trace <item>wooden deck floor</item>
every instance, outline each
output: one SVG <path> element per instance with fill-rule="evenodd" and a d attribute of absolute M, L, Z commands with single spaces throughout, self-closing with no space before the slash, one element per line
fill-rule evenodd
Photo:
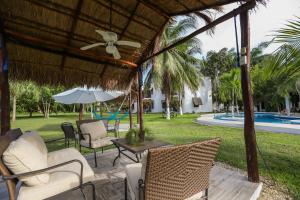
<path fill-rule="evenodd" d="M 210 175 L 209 200 L 253 200 L 257 199 L 261 190 L 262 184 L 250 183 L 244 175 L 237 171 L 233 171 L 225 168 L 218 164 L 217 163 L 213 168 Z M 96 176 L 95 176 L 97 195 L 97 199 L 102 200 L 119 200 L 124 199 L 124 182 L 123 182 L 125 175 L 124 170 L 124 166 L 133 162 L 123 156 L 117 163 L 115 167 L 112 167 L 112 162 L 117 154 L 117 150 L 107 150 L 104 154 L 98 153 L 98 168 L 93 168 L 95 172 Z M 0 183 L 0 199 L 2 200 L 8 199 L 5 189 L 5 185 L 2 183 Z M 75 195 L 68 195 L 67 196 L 63 196 L 60 198 L 64 200 L 71 199 L 77 199 Z M 88 155 L 87 158 L 92 167 L 94 166 L 93 157 L 92 155 Z"/>

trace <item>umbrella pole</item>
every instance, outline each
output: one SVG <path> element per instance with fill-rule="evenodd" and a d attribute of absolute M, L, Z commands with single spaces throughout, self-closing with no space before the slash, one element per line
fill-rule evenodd
<path fill-rule="evenodd" d="M 83 118 L 83 104 L 80 104 L 79 111 L 79 120 L 82 120 Z"/>

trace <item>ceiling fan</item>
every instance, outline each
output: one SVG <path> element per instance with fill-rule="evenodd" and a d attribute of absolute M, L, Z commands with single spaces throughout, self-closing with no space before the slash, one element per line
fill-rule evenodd
<path fill-rule="evenodd" d="M 118 37 L 116 33 L 109 31 L 95 30 L 96 32 L 102 36 L 105 43 L 100 42 L 85 46 L 80 48 L 81 50 L 85 50 L 99 46 L 106 46 L 106 52 L 113 55 L 114 59 L 120 59 L 121 57 L 119 52 L 117 48 L 117 46 L 121 46 L 121 45 L 133 47 L 138 48 L 142 47 L 141 46 L 141 44 L 137 42 L 128 41 L 122 40 L 118 40 Z"/>
<path fill-rule="evenodd" d="M 120 59 L 121 57 L 119 52 L 117 48 L 117 46 L 122 46 L 120 45 L 133 47 L 138 48 L 142 47 L 141 46 L 141 44 L 137 42 L 127 41 L 122 40 L 118 40 L 118 37 L 116 33 L 112 32 L 112 0 L 110 0 L 109 21 L 110 27 L 110 31 L 94 30 L 99 34 L 100 34 L 105 42 L 105 43 L 100 42 L 98 43 L 91 44 L 80 48 L 81 50 L 85 50 L 99 46 L 105 46 L 106 48 L 106 52 L 113 55 L 114 59 Z"/>

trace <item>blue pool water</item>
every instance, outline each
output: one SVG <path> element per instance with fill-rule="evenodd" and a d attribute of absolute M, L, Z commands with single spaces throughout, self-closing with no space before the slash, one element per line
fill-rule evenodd
<path fill-rule="evenodd" d="M 270 113 L 255 113 L 255 122 L 273 123 L 280 124 L 299 124 L 300 126 L 300 117 L 295 117 L 281 116 L 276 114 Z M 215 115 L 215 119 L 231 121 L 242 121 L 244 120 L 244 116 L 243 113 L 240 113 L 240 115 L 236 115 L 233 117 L 232 118 L 232 114 L 219 114 Z"/>

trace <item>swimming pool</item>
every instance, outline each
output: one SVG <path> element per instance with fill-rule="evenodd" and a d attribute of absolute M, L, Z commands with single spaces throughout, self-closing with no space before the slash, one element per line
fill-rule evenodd
<path fill-rule="evenodd" d="M 280 124 L 299 124 L 300 126 L 300 117 L 297 117 L 281 116 L 274 113 L 256 113 L 254 114 L 255 118 L 255 122 L 271 123 Z M 241 113 L 238 115 L 234 115 L 234 117 L 233 118 L 232 114 L 216 114 L 214 117 L 214 119 L 232 121 L 243 121 L 244 119 L 244 115 L 245 114 Z"/>
<path fill-rule="evenodd" d="M 264 113 L 260 112 L 255 114 L 255 129 L 277 133 L 284 133 L 295 134 L 300 135 L 300 117 L 295 117 L 281 116 L 276 113 Z M 244 117 L 243 113 L 237 116 L 232 117 L 232 115 L 224 113 L 214 114 L 203 114 L 195 120 L 195 122 L 204 125 L 213 126 L 217 125 L 220 126 L 237 127 L 244 128 Z"/>

